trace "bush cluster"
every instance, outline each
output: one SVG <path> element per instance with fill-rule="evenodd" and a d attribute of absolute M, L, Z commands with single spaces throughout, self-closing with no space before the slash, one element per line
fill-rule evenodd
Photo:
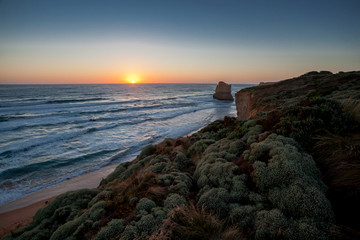
<path fill-rule="evenodd" d="M 52 239 L 57 239 L 52 237 L 55 233 L 59 227 L 70 222 L 74 221 L 74 219 L 78 219 L 78 214 L 82 211 L 87 208 L 88 204 L 91 200 L 99 192 L 96 190 L 92 190 L 84 189 L 82 190 L 74 191 L 65 193 L 60 195 L 53 200 L 49 205 L 44 208 L 40 209 L 35 215 L 32 222 L 27 226 L 5 237 L 4 239 L 8 240 L 13 239 Z M 83 221 L 88 220 L 84 218 Z"/>
<path fill-rule="evenodd" d="M 248 157 L 249 161 L 254 162 L 254 166 L 253 178 L 258 190 L 260 194 L 267 197 L 267 203 L 277 212 L 276 217 L 272 222 L 279 225 L 286 233 L 299 232 L 296 234 L 301 234 L 299 229 L 293 229 L 294 225 L 283 225 L 284 222 L 311 220 L 313 223 L 312 228 L 316 229 L 316 233 L 322 233 L 322 235 L 311 236 L 315 239 L 327 238 L 327 233 L 334 218 L 330 203 L 325 195 L 326 187 L 322 182 L 320 173 L 315 164 L 311 156 L 298 150 L 298 145 L 293 139 L 273 134 L 261 142 L 252 144 Z M 264 236 L 274 238 L 273 233 L 276 231 L 268 227 L 259 227 L 259 221 L 273 215 L 269 213 L 271 215 L 261 215 L 255 226 L 256 230 L 256 235 L 260 234 L 260 239 Z M 291 233 L 288 237 L 294 236 Z M 277 218 L 280 222 L 276 223 Z"/>
<path fill-rule="evenodd" d="M 335 100 L 326 98 L 308 98 L 298 104 L 287 109 L 282 115 L 279 122 L 275 127 L 277 133 L 286 136 L 293 138 L 298 142 L 306 149 L 311 150 L 314 143 L 313 137 L 318 134 L 322 133 L 323 131 L 327 131 L 340 134 L 349 131 L 355 123 L 347 112 L 344 112 L 341 103 Z"/>
<path fill-rule="evenodd" d="M 325 195 L 327 188 L 321 180 L 321 175 L 312 157 L 304 152 L 296 140 L 269 132 L 264 132 L 263 127 L 256 120 L 238 121 L 233 118 L 227 118 L 222 121 L 217 121 L 188 138 L 180 141 L 168 140 L 160 144 L 167 146 L 166 151 L 161 151 L 158 146 L 147 145 L 135 161 L 120 164 L 101 184 L 96 190 L 83 190 L 69 193 L 59 196 L 48 206 L 38 212 L 29 226 L 4 239 L 97 239 L 181 239 L 209 239 L 213 238 L 228 239 L 327 239 L 334 219 L 330 204 Z M 278 131 L 287 129 L 278 124 Z M 184 144 L 181 148 L 177 143 Z"/>

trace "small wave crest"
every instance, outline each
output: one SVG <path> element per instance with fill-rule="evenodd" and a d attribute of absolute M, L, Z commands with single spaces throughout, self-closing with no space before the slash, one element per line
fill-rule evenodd
<path fill-rule="evenodd" d="M 91 101 L 95 101 L 108 100 L 105 98 L 89 98 L 87 99 L 64 99 L 54 100 L 50 100 L 45 103 L 50 104 L 55 104 L 70 103 L 87 102 Z"/>

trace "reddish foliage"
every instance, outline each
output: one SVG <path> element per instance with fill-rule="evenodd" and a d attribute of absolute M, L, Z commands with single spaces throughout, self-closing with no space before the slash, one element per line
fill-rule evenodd
<path fill-rule="evenodd" d="M 239 167 L 239 174 L 246 173 L 246 174 L 250 174 L 252 173 L 254 169 L 253 168 L 253 164 L 244 159 L 243 154 L 240 158 L 232 160 L 231 161 Z"/>
<path fill-rule="evenodd" d="M 267 118 L 264 121 L 262 125 L 264 131 L 269 131 L 273 130 L 274 126 L 280 121 L 281 113 L 277 111 L 272 111 L 267 114 Z"/>

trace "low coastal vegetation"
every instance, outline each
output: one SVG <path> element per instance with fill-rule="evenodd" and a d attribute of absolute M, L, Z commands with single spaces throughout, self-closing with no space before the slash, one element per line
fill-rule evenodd
<path fill-rule="evenodd" d="M 3 239 L 46 239 L 57 240 L 94 239 L 98 240 L 113 239 L 158 239 L 337 239 L 359 239 L 360 223 L 358 219 L 360 212 L 359 202 L 360 180 L 360 139 L 359 94 L 356 90 L 350 99 L 338 99 L 322 92 L 308 92 L 304 91 L 294 103 L 270 109 L 248 120 L 238 120 L 229 116 L 214 122 L 191 136 L 165 140 L 159 144 L 146 146 L 134 161 L 122 163 L 107 178 L 103 179 L 97 189 L 68 192 L 57 197 L 46 207 L 38 211 L 30 225 L 8 235 Z M 338 85 L 335 95 L 342 96 Z M 320 74 L 332 76 L 328 71 Z M 322 84 L 326 85 L 326 81 L 321 78 Z"/>

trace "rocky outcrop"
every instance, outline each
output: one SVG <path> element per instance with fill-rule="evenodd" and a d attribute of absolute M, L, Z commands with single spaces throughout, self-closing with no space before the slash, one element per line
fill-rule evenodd
<path fill-rule="evenodd" d="M 275 83 L 277 82 L 261 82 L 260 81 L 259 86 L 270 85 Z"/>
<path fill-rule="evenodd" d="M 235 94 L 235 102 L 237 111 L 237 115 L 238 119 L 243 120 L 245 120 L 251 117 L 252 105 L 252 99 L 254 98 L 249 91 L 240 91 Z"/>
<path fill-rule="evenodd" d="M 232 95 L 231 94 L 231 85 L 224 82 L 220 81 L 217 86 L 215 91 L 215 95 L 214 93 L 213 98 L 220 100 L 228 100 L 233 101 L 234 99 Z"/>
<path fill-rule="evenodd" d="M 251 90 L 245 89 L 243 89 L 235 94 L 235 101 L 237 112 L 237 118 L 240 120 L 246 120 L 251 118 L 263 111 L 266 110 L 265 106 L 256 106 L 255 103 L 258 99 L 256 95 Z"/>
<path fill-rule="evenodd" d="M 337 74 L 333 74 L 328 71 L 322 71 L 318 72 L 314 71 L 302 75 L 298 77 L 277 82 L 260 83 L 259 86 L 243 89 L 235 94 L 235 102 L 237 110 L 237 118 L 243 120 L 251 118 L 258 114 L 273 111 L 281 111 L 284 106 L 290 106 L 298 103 L 307 98 L 330 97 L 341 101 L 348 98 L 359 99 L 358 90 L 356 87 L 360 78 L 360 72 L 340 72 Z"/>

